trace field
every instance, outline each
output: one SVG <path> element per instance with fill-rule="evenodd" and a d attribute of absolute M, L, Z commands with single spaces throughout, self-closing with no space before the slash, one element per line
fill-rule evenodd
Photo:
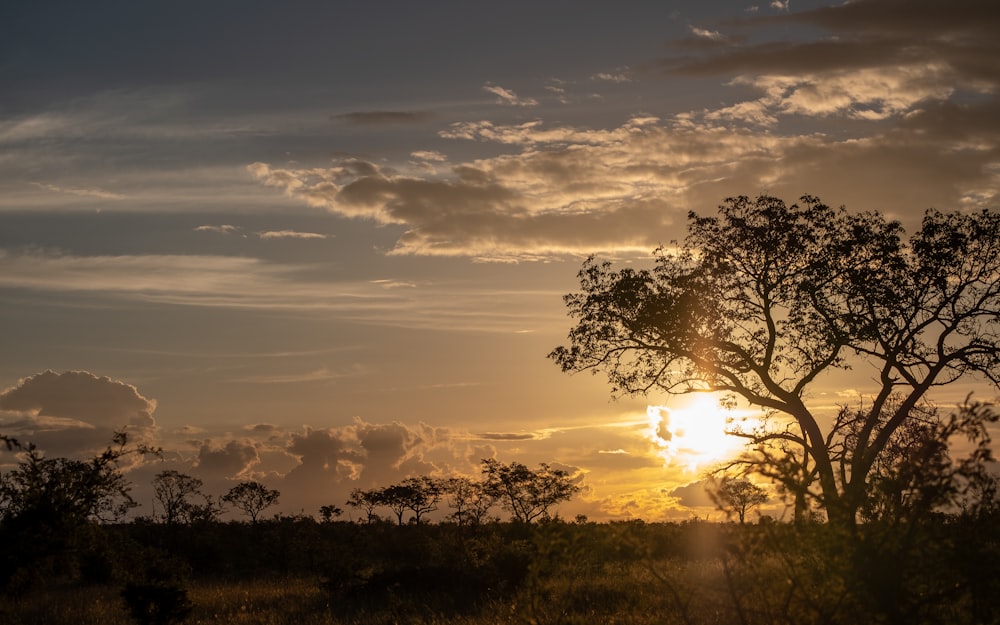
<path fill-rule="evenodd" d="M 132 524 L 98 528 L 76 560 L 40 561 L 12 576 L 0 608 L 0 623 L 56 625 L 158 623 L 296 625 L 387 625 L 392 623 L 459 624 L 570 624 L 596 623 L 645 624 L 996 623 L 1000 614 L 1000 543 L 994 519 L 961 525 L 942 520 L 919 527 L 865 528 L 851 541 L 834 535 L 827 526 L 746 525 L 691 522 L 678 524 L 549 522 L 537 525 L 498 523 L 475 527 L 447 525 L 396 526 L 379 522 L 370 526 L 289 518 L 254 525 L 213 523 L 199 527 Z"/>

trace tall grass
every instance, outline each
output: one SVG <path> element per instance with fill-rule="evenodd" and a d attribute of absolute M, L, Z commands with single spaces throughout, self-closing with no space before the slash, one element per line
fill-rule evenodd
<path fill-rule="evenodd" d="M 808 527 L 622 523 L 600 524 L 549 523 L 531 527 L 501 524 L 473 530 L 450 527 L 310 527 L 276 531 L 285 554 L 269 569 L 265 560 L 232 551 L 234 544 L 217 544 L 215 553 L 229 562 L 194 561 L 178 550 L 170 561 L 195 563 L 172 582 L 185 589 L 192 607 L 185 624 L 283 625 L 591 625 L 793 625 L 875 623 L 948 623 L 957 625 L 1000 623 L 1000 533 L 995 520 L 970 528 L 948 523 L 921 528 L 919 541 L 900 540 L 897 532 L 866 527 L 864 540 L 847 542 L 824 526 Z M 79 579 L 33 586 L 30 590 L 0 596 L 0 622 L 4 625 L 128 625 L 132 622 L 120 593 L 127 578 L 86 585 Z M 267 554 L 278 548 L 264 534 L 251 548 Z M 206 544 L 211 535 L 200 535 L 197 544 Z M 241 572 L 240 561 L 253 565 Z"/>

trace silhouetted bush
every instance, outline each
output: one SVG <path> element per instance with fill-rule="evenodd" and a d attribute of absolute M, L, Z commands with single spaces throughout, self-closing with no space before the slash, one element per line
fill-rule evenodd
<path fill-rule="evenodd" d="M 134 621 L 140 625 L 169 625 L 183 621 L 192 610 L 192 605 L 187 596 L 187 591 L 178 585 L 164 582 L 144 584 L 127 584 L 121 594 Z"/>

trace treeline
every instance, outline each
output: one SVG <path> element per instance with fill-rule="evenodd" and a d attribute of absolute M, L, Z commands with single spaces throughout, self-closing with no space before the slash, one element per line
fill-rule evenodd
<path fill-rule="evenodd" d="M 427 514 L 438 510 L 442 500 L 451 511 L 445 518 L 459 525 L 478 525 L 491 518 L 489 513 L 498 506 L 507 512 L 516 521 L 530 523 L 539 519 L 549 519 L 551 507 L 561 502 L 569 500 L 579 489 L 567 472 L 542 462 L 535 470 L 517 462 L 505 464 L 493 459 L 485 459 L 481 462 L 483 479 L 478 481 L 462 476 L 442 479 L 425 476 L 406 479 L 399 483 L 380 488 L 353 490 L 346 504 L 359 512 L 367 524 L 379 520 L 378 509 L 389 510 L 399 526 L 404 524 L 406 514 L 410 513 L 409 522 L 420 524 Z M 320 511 L 324 520 L 331 520 L 343 512 L 335 506 L 323 506 Z"/>
<path fill-rule="evenodd" d="M 995 492 L 951 513 L 928 511 L 920 498 L 875 497 L 873 501 L 893 502 L 892 513 L 873 514 L 850 535 L 831 523 L 716 524 L 698 521 L 671 523 L 564 521 L 552 508 L 578 491 L 571 475 L 543 463 L 536 468 L 484 459 L 481 479 L 416 477 L 379 488 L 355 490 L 345 504 L 357 513 L 349 522 L 338 505 L 324 506 L 319 515 L 266 515 L 281 494 L 255 482 L 239 483 L 218 498 L 203 494 L 200 480 L 176 471 L 162 471 L 153 479 L 157 513 L 127 518 L 134 505 L 121 467 L 128 457 L 157 451 L 131 445 L 122 434 L 104 452 L 87 461 L 45 457 L 30 445 L 22 446 L 19 464 L 0 478 L 0 622 L 61 624 L 82 622 L 160 624 L 184 622 L 339 623 L 439 622 L 548 624 L 610 622 L 702 624 L 995 623 L 1000 621 L 1000 511 Z M 742 480 L 722 481 L 719 498 L 739 520 L 761 500 L 761 493 Z M 251 589 L 262 580 L 276 580 L 256 617 L 248 618 Z M 205 588 L 225 588 L 229 608 L 208 607 Z M 78 607 L 53 598 L 66 589 L 86 589 Z M 294 584 L 310 589 L 293 605 L 280 597 Z M 220 521 L 223 505 L 241 512 L 245 521 Z M 102 598 L 100 614 L 82 612 L 90 596 Z M 437 523 L 426 523 L 429 513 L 440 511 Z M 920 484 L 933 488 L 926 469 Z"/>
<path fill-rule="evenodd" d="M 238 511 L 254 528 L 266 524 L 284 546 L 297 541 L 289 527 L 309 527 L 311 515 L 265 517 L 265 512 L 280 501 L 280 492 L 255 481 L 240 482 L 220 496 L 203 493 L 203 480 L 173 469 L 161 471 L 152 480 L 154 507 L 152 513 L 125 522 L 137 504 L 131 495 L 131 485 L 121 467 L 132 456 L 158 455 L 160 450 L 130 444 L 125 433 L 117 433 L 111 446 L 87 461 L 45 457 L 35 446 L 4 437 L 7 448 L 22 455 L 16 467 L 0 475 L 0 543 L 5 547 L 0 555 L 0 589 L 24 587 L 45 579 L 84 579 L 108 577 L 108 561 L 123 561 L 120 553 L 110 556 L 109 540 L 134 539 L 144 546 L 175 554 L 185 545 L 202 545 L 186 559 L 188 566 L 207 554 L 216 554 L 209 560 L 233 563 L 243 558 L 235 548 L 218 553 L 218 545 L 229 544 L 225 537 L 241 530 L 238 523 L 219 522 L 226 510 Z M 579 489 L 567 472 L 542 462 L 535 470 L 520 463 L 482 460 L 482 479 L 414 477 L 381 488 L 355 489 L 344 505 L 354 509 L 357 521 L 370 526 L 391 518 L 397 525 L 425 523 L 429 514 L 447 506 L 444 522 L 462 527 L 500 520 L 496 510 L 505 510 L 515 522 L 527 523 L 551 518 L 554 505 L 571 498 Z M 320 519 L 328 524 L 338 520 L 345 511 L 332 503 L 319 508 Z M 287 562 L 291 551 L 280 547 L 266 562 Z M 243 561 L 237 568 L 258 570 Z"/>

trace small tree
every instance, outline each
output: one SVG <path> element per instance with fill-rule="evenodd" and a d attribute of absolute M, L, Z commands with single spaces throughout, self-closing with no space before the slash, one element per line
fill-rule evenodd
<path fill-rule="evenodd" d="M 334 505 L 323 505 L 319 510 L 321 518 L 324 523 L 331 523 L 334 519 L 339 517 L 343 514 L 343 510 L 339 507 Z"/>
<path fill-rule="evenodd" d="M 414 522 L 419 524 L 423 515 L 437 510 L 443 493 L 443 484 L 438 480 L 428 476 L 422 476 L 406 479 L 402 482 L 403 486 L 409 488 L 411 492 L 406 502 L 406 506 L 414 515 Z"/>
<path fill-rule="evenodd" d="M 162 510 L 161 517 L 168 526 L 191 521 L 192 511 L 198 505 L 190 500 L 196 495 L 203 496 L 200 490 L 203 484 L 201 479 L 174 470 L 166 470 L 157 474 L 153 480 L 154 497 L 159 503 Z"/>
<path fill-rule="evenodd" d="M 737 515 L 740 524 L 744 524 L 747 512 L 767 502 L 768 498 L 766 491 L 759 486 L 745 479 L 741 479 L 725 476 L 718 485 L 715 494 L 721 507 Z"/>
<path fill-rule="evenodd" d="M 396 517 L 399 525 L 403 525 L 403 516 L 407 510 L 413 513 L 412 521 L 419 524 L 423 515 L 437 509 L 437 505 L 442 495 L 442 486 L 439 481 L 427 476 L 408 478 L 397 484 L 386 487 L 377 491 L 377 499 L 380 505 L 388 507 Z"/>
<path fill-rule="evenodd" d="M 449 507 L 455 511 L 448 516 L 459 525 L 471 524 L 476 525 L 482 523 L 489 511 L 496 504 L 496 498 L 488 492 L 483 483 L 475 481 L 463 476 L 449 478 L 445 481 L 443 488 Z"/>
<path fill-rule="evenodd" d="M 375 490 L 374 498 L 378 505 L 385 506 L 395 515 L 398 525 L 403 526 L 403 516 L 407 509 L 407 501 L 412 495 L 412 489 L 406 486 L 399 484 L 398 484 Z"/>
<path fill-rule="evenodd" d="M 261 483 L 254 481 L 246 481 L 234 486 L 222 497 L 223 501 L 235 507 L 251 518 L 252 524 L 256 524 L 260 513 L 265 509 L 276 504 L 280 496 L 279 490 L 268 489 Z"/>
<path fill-rule="evenodd" d="M 569 500 L 580 488 L 571 482 L 568 472 L 553 468 L 545 463 L 540 463 L 538 470 L 532 470 L 523 464 L 515 462 L 506 465 L 494 459 L 483 459 L 484 489 L 489 495 L 502 502 L 503 507 L 507 510 L 520 522 L 529 523 L 539 518 L 548 518 L 550 507 L 562 501 Z"/>
<path fill-rule="evenodd" d="M 375 510 L 381 503 L 381 493 L 379 489 L 371 490 L 367 490 L 356 488 L 351 491 L 350 496 L 345 504 L 360 511 L 365 515 L 365 523 L 370 524 L 378 520 L 378 515 L 375 514 Z"/>

